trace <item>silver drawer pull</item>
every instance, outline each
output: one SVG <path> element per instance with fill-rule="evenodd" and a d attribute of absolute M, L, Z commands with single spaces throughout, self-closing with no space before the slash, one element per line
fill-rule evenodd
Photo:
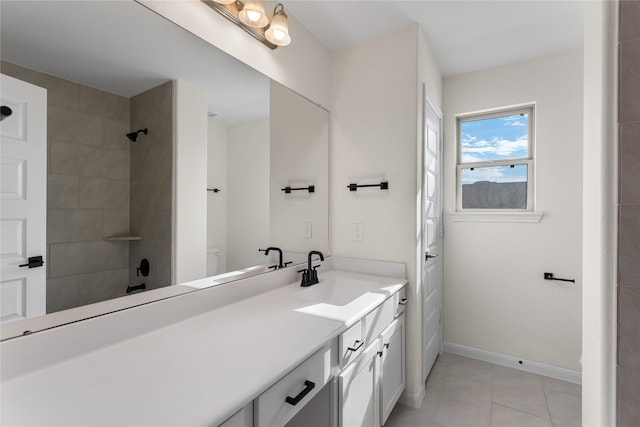
<path fill-rule="evenodd" d="M 347 350 L 350 351 L 356 351 L 361 348 L 364 344 L 364 341 L 356 340 L 354 344 L 355 347 L 347 347 Z"/>
<path fill-rule="evenodd" d="M 405 298 L 404 298 L 398 303 L 401 305 L 406 305 L 408 300 Z"/>

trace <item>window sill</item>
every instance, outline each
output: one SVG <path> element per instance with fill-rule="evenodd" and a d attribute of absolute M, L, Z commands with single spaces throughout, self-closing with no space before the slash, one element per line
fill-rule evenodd
<path fill-rule="evenodd" d="M 472 213 L 454 213 L 449 215 L 450 220 L 456 222 L 507 222 L 530 223 L 539 223 L 544 215 L 544 212 L 510 212 L 506 213 L 496 212 L 485 213 L 479 212 L 474 212 Z"/>

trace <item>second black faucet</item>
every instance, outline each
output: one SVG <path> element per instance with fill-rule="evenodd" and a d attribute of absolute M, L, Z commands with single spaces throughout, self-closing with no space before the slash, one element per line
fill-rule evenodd
<path fill-rule="evenodd" d="M 318 255 L 321 261 L 324 261 L 324 255 L 319 251 L 310 251 L 308 255 L 308 268 L 305 270 L 301 270 L 302 274 L 302 278 L 301 285 L 303 287 L 307 287 L 319 283 L 316 269 L 319 265 L 312 267 L 312 255 Z"/>

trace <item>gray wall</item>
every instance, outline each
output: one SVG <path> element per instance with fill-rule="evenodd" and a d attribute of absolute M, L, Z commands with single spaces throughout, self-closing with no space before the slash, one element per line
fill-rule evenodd
<path fill-rule="evenodd" d="M 620 24 L 619 31 L 620 51 L 619 64 L 620 68 L 619 97 L 619 215 L 618 316 L 618 401 L 617 422 L 619 426 L 640 426 L 640 332 L 640 88 L 640 1 L 620 1 Z"/>
<path fill-rule="evenodd" d="M 501 208 L 508 209 L 526 209 L 527 195 L 527 182 L 500 183 L 485 181 L 481 181 L 471 184 L 462 184 L 462 207 L 465 209 L 497 209 Z"/>
<path fill-rule="evenodd" d="M 48 124 L 47 229 L 47 313 L 53 312 L 124 295 L 127 285 L 129 262 L 128 242 L 103 241 L 105 236 L 127 234 L 129 225 L 129 145 L 125 135 L 129 130 L 129 99 L 11 64 L 2 61 L 2 73 L 47 89 Z"/>
<path fill-rule="evenodd" d="M 47 314 L 126 295 L 127 286 L 142 283 L 136 276 L 136 268 L 143 257 L 151 261 L 151 275 L 144 281 L 150 288 L 170 285 L 173 112 L 172 82 L 167 83 L 130 99 L 2 61 L 0 72 L 47 89 L 48 130 L 47 179 Z M 149 127 L 149 135 L 140 135 L 136 143 L 130 142 L 125 136 L 129 131 Z M 142 235 L 142 241 L 105 241 L 106 236 Z"/>
<path fill-rule="evenodd" d="M 139 134 L 137 141 L 131 143 L 131 162 L 130 223 L 131 233 L 137 236 L 142 236 L 142 240 L 130 242 L 129 262 L 131 267 L 129 280 L 132 285 L 145 283 L 148 289 L 171 285 L 172 191 L 173 145 L 173 84 L 171 81 L 131 98 L 131 131 L 148 128 L 148 134 Z M 136 269 L 144 257 L 150 262 L 150 272 L 148 277 L 137 276 Z"/>

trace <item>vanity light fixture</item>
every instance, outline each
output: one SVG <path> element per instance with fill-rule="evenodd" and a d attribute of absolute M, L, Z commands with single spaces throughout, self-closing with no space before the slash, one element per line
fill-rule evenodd
<path fill-rule="evenodd" d="M 245 0 L 244 2 L 239 0 L 201 0 L 207 5 L 240 27 L 254 37 L 270 48 L 275 49 L 279 46 L 285 46 L 291 43 L 288 27 L 288 17 L 284 10 L 284 6 L 279 2 L 274 9 L 273 16 L 270 23 L 265 11 L 263 3 L 259 0 Z"/>

